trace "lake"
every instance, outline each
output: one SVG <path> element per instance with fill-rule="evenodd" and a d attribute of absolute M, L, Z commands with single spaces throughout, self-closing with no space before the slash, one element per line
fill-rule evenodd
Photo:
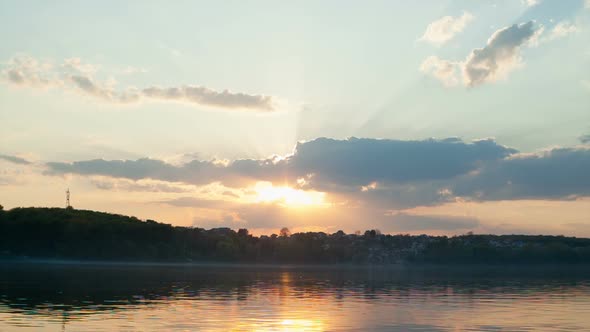
<path fill-rule="evenodd" d="M 40 264 L 2 263 L 0 267 L 0 331 L 322 331 L 590 331 L 590 273 L 588 269 L 555 267 L 474 267 L 452 268 L 428 267 L 342 267 L 324 268 L 285 266 L 274 267 L 266 266 L 211 265 L 176 266 Z"/>

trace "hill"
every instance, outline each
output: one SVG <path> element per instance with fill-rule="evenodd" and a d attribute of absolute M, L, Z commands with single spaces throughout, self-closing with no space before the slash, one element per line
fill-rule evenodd
<path fill-rule="evenodd" d="M 52 208 L 15 208 L 7 211 L 0 210 L 0 257 L 9 258 L 78 259 L 82 260 L 206 262 L 217 261 L 232 262 L 281 263 L 356 263 L 385 264 L 402 263 L 491 264 L 590 263 L 590 239 L 560 236 L 496 235 L 429 236 L 385 235 L 373 230 L 366 231 L 363 235 L 347 234 L 341 231 L 331 234 L 316 232 L 262 236 L 252 236 L 246 229 L 234 230 L 227 228 L 206 229 L 174 226 L 150 220 L 143 221 L 134 217 L 84 210 Z"/>

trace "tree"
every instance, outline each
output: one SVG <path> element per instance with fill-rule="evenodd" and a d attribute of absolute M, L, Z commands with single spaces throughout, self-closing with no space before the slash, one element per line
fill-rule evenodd
<path fill-rule="evenodd" d="M 133 217 L 83 210 L 69 210 L 58 208 L 14 208 L 0 212 L 0 256 L 28 257 L 62 259 L 165 261 L 210 261 L 219 260 L 236 262 L 287 263 L 390 263 L 409 262 L 440 263 L 509 263 L 513 264 L 530 263 L 577 263 L 590 264 L 590 239 L 557 236 L 491 235 L 463 235 L 451 237 L 441 236 L 382 235 L 378 229 L 368 230 L 363 237 L 347 236 L 342 230 L 332 234 L 321 232 L 292 233 L 286 226 L 280 230 L 280 235 L 262 236 L 252 236 L 244 227 L 236 232 L 229 228 L 215 228 L 208 230 L 199 228 L 175 226 L 151 220 L 143 221 Z"/>
<path fill-rule="evenodd" d="M 3 211 L 4 207 L 0 204 L 0 211 Z"/>
<path fill-rule="evenodd" d="M 286 227 L 283 227 L 280 231 L 280 236 L 283 237 L 289 237 L 291 234 L 290 230 Z"/>
<path fill-rule="evenodd" d="M 366 232 L 365 230 L 364 236 L 370 238 L 375 238 L 377 234 L 377 231 L 375 230 L 367 230 Z"/>

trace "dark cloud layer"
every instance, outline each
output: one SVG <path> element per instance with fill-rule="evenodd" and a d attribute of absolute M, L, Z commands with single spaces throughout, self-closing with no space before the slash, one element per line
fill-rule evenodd
<path fill-rule="evenodd" d="M 95 179 L 91 181 L 97 188 L 105 190 L 114 191 L 139 192 L 153 192 L 176 193 L 188 192 L 189 189 L 165 182 L 150 183 L 146 183 L 139 181 L 135 181 L 124 179 L 112 179 L 108 180 L 104 179 L 100 180 Z"/>
<path fill-rule="evenodd" d="M 0 159 L 8 161 L 14 163 L 24 165 L 32 164 L 30 162 L 25 159 L 19 157 L 1 154 L 0 155 Z"/>
<path fill-rule="evenodd" d="M 213 161 L 201 161 L 195 160 L 180 166 L 171 165 L 160 160 L 145 158 L 135 160 L 108 160 L 99 159 L 69 163 L 48 162 L 49 173 L 60 174 L 103 175 L 118 178 L 124 178 L 133 180 L 148 179 L 186 183 L 200 185 L 216 182 L 222 182 L 231 186 L 240 186 L 249 178 L 272 179 L 271 175 L 277 169 L 270 161 L 240 160 L 235 161 L 228 166 L 218 164 Z"/>
<path fill-rule="evenodd" d="M 136 180 L 148 178 L 167 181 L 178 181 L 195 184 L 201 184 L 219 181 L 229 185 L 238 184 L 245 179 L 256 180 L 286 180 L 294 183 L 299 177 L 309 177 L 311 185 L 315 187 L 356 187 L 366 185 L 375 181 L 383 183 L 403 183 L 447 179 L 473 171 L 486 161 L 501 159 L 517 151 L 502 146 L 491 140 L 481 140 L 470 143 L 454 140 L 437 140 L 409 141 L 366 139 L 353 138 L 346 140 L 320 138 L 312 141 L 298 144 L 295 153 L 284 160 L 276 162 L 271 159 L 257 160 L 247 159 L 234 161 L 228 165 L 221 165 L 212 161 L 201 161 L 195 160 L 180 166 L 171 165 L 159 160 L 149 159 L 107 161 L 100 159 L 67 163 L 48 163 L 49 170 L 54 173 L 71 173 L 89 175 L 102 175 Z"/>
<path fill-rule="evenodd" d="M 487 200 L 519 199 L 524 198 L 567 198 L 590 195 L 590 149 L 559 148 L 551 150 L 541 155 L 532 155 L 509 158 L 485 165 L 476 175 L 465 177 L 456 182 L 454 191 L 457 195 L 473 197 L 478 199 Z"/>
<path fill-rule="evenodd" d="M 389 140 L 363 139 L 352 138 L 347 140 L 337 140 L 325 138 L 320 138 L 313 141 L 298 144 L 294 156 L 286 160 L 289 169 L 300 173 L 298 175 L 314 174 L 310 182 L 321 187 L 330 186 L 350 186 L 357 187 L 376 182 L 384 184 L 398 184 L 448 179 L 476 170 L 483 162 L 501 159 L 517 151 L 498 145 L 494 140 L 481 140 L 470 143 L 465 143 L 456 139 L 411 141 Z"/>
<path fill-rule="evenodd" d="M 100 175 L 134 180 L 149 179 L 178 182 L 201 185 L 219 181 L 228 187 L 242 187 L 250 185 L 257 181 L 269 181 L 301 188 L 327 192 L 334 197 L 340 197 L 344 200 L 369 202 L 380 207 L 401 208 L 414 206 L 438 204 L 454 200 L 457 196 L 474 199 L 489 200 L 531 198 L 568 199 L 574 197 L 590 195 L 590 149 L 576 148 L 553 149 L 542 154 L 523 155 L 492 140 L 480 140 L 468 143 L 456 139 L 411 141 L 364 139 L 337 140 L 325 138 L 319 138 L 313 141 L 298 143 L 294 154 L 284 159 L 236 160 L 226 165 L 211 161 L 194 161 L 178 166 L 152 159 L 106 161 L 101 159 L 68 163 L 47 163 L 48 171 L 53 174 L 65 174 Z"/>

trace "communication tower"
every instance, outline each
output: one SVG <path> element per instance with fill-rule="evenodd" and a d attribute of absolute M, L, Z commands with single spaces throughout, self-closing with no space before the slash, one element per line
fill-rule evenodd
<path fill-rule="evenodd" d="M 69 187 L 66 191 L 66 207 L 67 209 L 71 208 L 70 199 L 70 192 Z"/>

